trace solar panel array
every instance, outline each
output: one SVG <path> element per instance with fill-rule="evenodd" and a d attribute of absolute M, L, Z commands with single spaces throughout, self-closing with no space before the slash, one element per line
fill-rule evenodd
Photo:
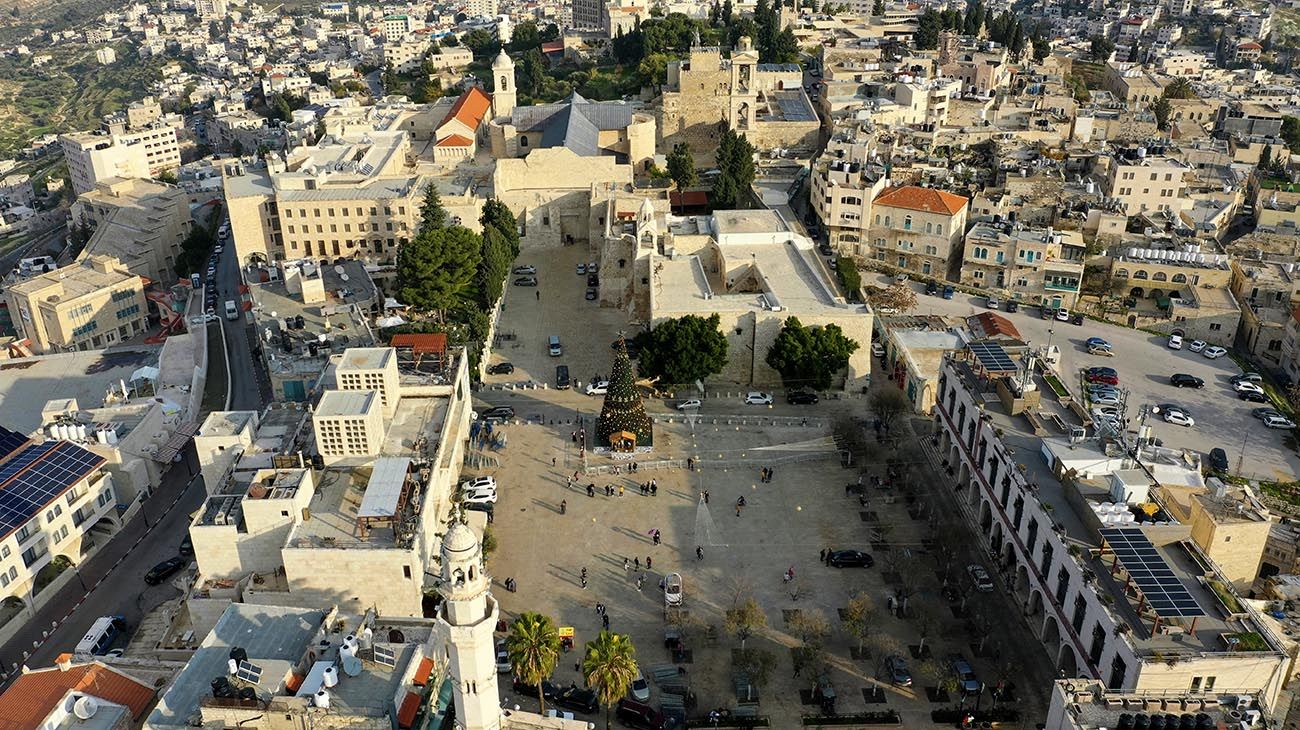
<path fill-rule="evenodd" d="M 374 645 L 374 661 L 383 666 L 392 667 L 396 667 L 396 655 L 391 647 L 379 645 Z"/>
<path fill-rule="evenodd" d="M 776 99 L 785 121 L 811 121 L 816 119 L 815 112 L 808 107 L 801 96 L 777 94 Z"/>
<path fill-rule="evenodd" d="M 995 373 L 1013 373 L 1017 371 L 1016 365 L 1001 345 L 993 342 L 981 342 L 969 342 L 968 347 L 985 370 Z"/>
<path fill-rule="evenodd" d="M 13 453 L 23 446 L 28 441 L 27 437 L 21 434 L 0 426 L 0 460 Z"/>
<path fill-rule="evenodd" d="M 1205 612 L 1184 586 L 1175 572 L 1159 554 L 1156 548 L 1141 530 L 1136 528 L 1106 528 L 1099 531 L 1101 535 L 1152 609 L 1162 618 L 1191 618 L 1204 616 Z"/>
<path fill-rule="evenodd" d="M 247 661 L 239 661 L 237 669 L 237 677 L 241 680 L 254 684 L 259 683 L 263 670 L 260 666 L 251 663 Z"/>
<path fill-rule="evenodd" d="M 105 463 L 105 458 L 67 441 L 48 441 L 40 444 L 32 444 L 20 450 L 0 466 L 0 533 L 5 534 L 17 529 L 62 493 Z"/>

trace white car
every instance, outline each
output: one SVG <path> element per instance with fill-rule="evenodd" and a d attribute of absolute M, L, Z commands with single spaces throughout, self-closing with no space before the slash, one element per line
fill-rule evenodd
<path fill-rule="evenodd" d="M 587 273 L 589 274 L 598 273 L 599 269 L 598 263 L 594 262 L 587 263 Z"/>
<path fill-rule="evenodd" d="M 650 697 L 650 689 L 647 681 L 640 670 L 638 669 L 637 674 L 631 684 L 629 693 L 633 698 L 639 702 L 645 703 L 649 701 Z"/>
<path fill-rule="evenodd" d="M 977 590 L 984 592 L 992 592 L 994 585 L 988 572 L 983 566 L 976 564 L 971 564 L 966 568 Z"/>
<path fill-rule="evenodd" d="M 1239 381 L 1241 382 L 1234 383 L 1232 387 L 1237 393 L 1248 392 L 1257 393 L 1263 395 L 1264 392 L 1261 386 L 1251 381 Z"/>
<path fill-rule="evenodd" d="M 1112 420 L 1119 418 L 1119 410 L 1112 406 L 1095 406 L 1090 410 L 1094 418 Z"/>
<path fill-rule="evenodd" d="M 1169 410 L 1164 413 L 1164 420 L 1168 423 L 1183 426 L 1194 426 L 1195 422 L 1193 418 L 1184 412 L 1177 410 Z"/>
<path fill-rule="evenodd" d="M 680 411 L 697 410 L 702 407 L 702 401 L 699 399 L 689 399 L 677 404 L 676 409 Z"/>
<path fill-rule="evenodd" d="M 1124 429 L 1118 419 L 1102 417 L 1094 420 L 1094 425 L 1099 431 L 1102 425 L 1106 426 L 1109 432 L 1116 434 L 1122 433 Z"/>
<path fill-rule="evenodd" d="M 1057 311 L 1055 316 L 1058 321 L 1067 322 L 1070 320 L 1070 314 L 1069 310 L 1065 308 L 1062 308 Z"/>
<path fill-rule="evenodd" d="M 468 504 L 495 504 L 497 501 L 497 493 L 495 489 L 465 490 L 461 496 L 461 502 Z"/>
<path fill-rule="evenodd" d="M 877 358 L 884 358 L 885 354 L 885 350 L 882 344 L 878 342 L 873 342 L 871 345 L 871 351 L 873 356 Z"/>
<path fill-rule="evenodd" d="M 606 395 L 609 384 L 609 381 L 603 380 L 588 385 L 585 391 L 587 395 Z"/>
<path fill-rule="evenodd" d="M 537 272 L 536 267 L 532 265 L 520 265 L 522 266 L 517 266 L 512 269 L 512 273 L 516 275 L 535 275 Z"/>
<path fill-rule="evenodd" d="M 491 476 L 480 476 L 461 482 L 460 489 L 467 491 L 482 489 L 490 489 L 495 490 L 497 486 L 495 479 Z"/>
<path fill-rule="evenodd" d="M 988 297 L 986 303 L 986 307 L 989 309 L 995 310 L 999 309 L 1000 304 L 998 299 L 994 297 Z"/>
<path fill-rule="evenodd" d="M 1279 416 L 1268 416 L 1263 419 L 1263 424 L 1269 428 L 1280 429 L 1295 429 L 1295 423 L 1285 417 Z"/>
<path fill-rule="evenodd" d="M 1119 393 L 1115 391 L 1103 391 L 1093 395 L 1091 399 L 1094 404 L 1102 406 L 1116 406 L 1120 404 L 1121 400 Z"/>
<path fill-rule="evenodd" d="M 499 673 L 507 673 L 512 671 L 512 666 L 506 644 L 505 639 L 500 639 L 495 643 L 496 657 L 496 671 Z"/>
<path fill-rule="evenodd" d="M 1209 359 L 1216 359 L 1224 356 L 1228 353 L 1227 349 L 1219 346 L 1209 346 L 1202 352 L 1203 356 Z"/>
<path fill-rule="evenodd" d="M 218 321 L 219 317 L 213 313 L 204 313 L 204 314 L 191 317 L 188 322 L 192 325 L 202 325 L 209 322 Z"/>
<path fill-rule="evenodd" d="M 771 405 L 773 400 L 771 395 L 763 392 L 754 391 L 747 394 L 744 400 L 745 404 L 756 405 Z"/>
<path fill-rule="evenodd" d="M 1183 341 L 1181 336 L 1177 335 L 1170 335 L 1167 342 L 1167 347 L 1170 349 L 1180 350 L 1183 346 Z"/>
<path fill-rule="evenodd" d="M 1193 340 L 1187 344 L 1187 349 L 1192 352 L 1201 352 L 1206 348 L 1207 344 L 1205 341 L 1199 340 Z"/>

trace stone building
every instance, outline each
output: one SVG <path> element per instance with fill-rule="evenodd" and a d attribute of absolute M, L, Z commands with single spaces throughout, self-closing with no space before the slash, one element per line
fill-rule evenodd
<path fill-rule="evenodd" d="M 513 108 L 509 113 L 493 120 L 489 127 L 492 153 L 496 158 L 524 157 L 536 150 L 563 146 L 581 156 L 612 156 L 620 164 L 630 164 L 637 173 L 644 172 L 653 162 L 655 151 L 655 123 L 653 115 L 626 101 L 591 102 L 575 92 L 562 102 Z"/>
<path fill-rule="evenodd" d="M 11 282 L 6 287 L 6 298 L 16 332 L 28 341 L 27 347 L 34 353 L 45 353 L 104 348 L 144 333 L 147 325 L 148 308 L 142 277 L 128 269 L 113 257 L 92 255 L 74 264 L 22 280 Z"/>
<path fill-rule="evenodd" d="M 757 148 L 812 152 L 816 145 L 820 121 L 802 86 L 802 69 L 796 64 L 759 64 L 758 54 L 749 38 L 742 37 L 730 58 L 724 58 L 719 47 L 693 46 L 687 60 L 670 62 L 663 92 L 659 124 L 660 149 L 669 149 L 679 142 L 688 143 L 699 164 L 710 165 L 722 132 L 728 128 L 742 134 Z"/>
<path fill-rule="evenodd" d="M 872 259 L 903 269 L 942 278 L 959 265 L 969 201 L 961 196 L 931 188 L 906 185 L 884 189 L 872 202 L 870 225 L 867 233 L 870 243 L 866 250 Z"/>
<path fill-rule="evenodd" d="M 613 190 L 632 188 L 634 174 L 632 165 L 619 162 L 613 155 L 581 156 L 567 146 L 536 149 L 524 158 L 504 158 L 497 161 L 492 177 L 494 196 L 508 206 L 521 221 L 524 245 L 529 246 L 559 246 L 568 243 L 588 243 L 601 240 L 605 221 L 596 222 L 604 206 L 596 204 Z"/>
<path fill-rule="evenodd" d="M 1073 308 L 1078 298 L 1084 267 L 1085 244 L 1081 232 L 1024 228 L 1018 224 L 999 220 L 978 221 L 966 235 L 959 282 L 966 285 L 1003 292 L 1012 299 L 1058 308 Z"/>
<path fill-rule="evenodd" d="M 1230 286 L 1232 274 L 1226 255 L 1161 249 L 1127 248 L 1123 254 L 1112 259 L 1110 272 L 1116 291 L 1131 301 L 1126 316 L 1128 325 L 1150 328 L 1165 334 L 1174 334 L 1226 347 L 1232 347 L 1242 315 Z"/>
<path fill-rule="evenodd" d="M 165 285 L 175 281 L 175 261 L 181 250 L 181 244 L 189 234 L 192 224 L 188 195 L 178 187 L 149 179 L 114 178 L 98 182 L 94 189 L 79 196 L 70 211 L 71 220 L 94 229 L 79 259 L 97 255 L 114 257 L 134 274 Z"/>

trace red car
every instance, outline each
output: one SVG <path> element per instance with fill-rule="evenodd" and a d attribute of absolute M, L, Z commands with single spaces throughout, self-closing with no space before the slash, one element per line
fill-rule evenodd
<path fill-rule="evenodd" d="M 1089 373 L 1086 377 L 1087 382 L 1092 383 L 1102 383 L 1110 385 L 1118 385 L 1119 381 L 1118 376 L 1106 373 Z"/>

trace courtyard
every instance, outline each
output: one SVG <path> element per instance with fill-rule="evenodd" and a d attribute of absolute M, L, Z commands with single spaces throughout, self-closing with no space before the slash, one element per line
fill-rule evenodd
<path fill-rule="evenodd" d="M 964 699 L 964 707 L 990 709 L 998 687 L 1002 706 L 1016 708 L 1031 723 L 1044 717 L 1051 661 L 1026 632 L 1024 609 L 999 589 L 980 593 L 968 575 L 967 564 L 984 562 L 980 541 L 956 518 L 940 477 L 908 423 L 898 423 L 888 444 L 877 442 L 869 426 L 851 416 L 865 412 L 865 400 L 840 401 L 809 408 L 748 409 L 737 402 L 712 402 L 707 412 L 693 418 L 658 411 L 654 452 L 637 458 L 644 465 L 635 473 L 580 475 L 577 485 L 567 483 L 581 464 L 570 434 L 584 425 L 591 433 L 600 398 L 593 398 L 582 423 L 569 408 L 556 409 L 541 422 L 505 426 L 509 444 L 492 472 L 501 486 L 491 528 L 496 546 L 488 561 L 505 620 L 525 611 L 539 611 L 574 632 L 574 651 L 563 655 L 551 681 L 556 685 L 583 684 L 577 668 L 583 645 L 601 630 L 596 604 L 605 605 L 611 630 L 631 636 L 643 671 L 651 680 L 651 705 L 660 706 L 665 694 L 652 675 L 688 689 L 687 717 L 706 717 L 711 709 L 745 707 L 778 728 L 817 723 L 817 684 L 833 688 L 839 716 L 894 711 L 904 726 L 931 724 L 931 711 L 954 708 L 962 701 L 952 663 L 959 654 L 971 664 L 980 689 Z M 873 567 L 829 568 L 819 557 L 827 550 L 860 550 L 874 557 Z M 668 573 L 682 575 L 684 606 L 667 610 L 659 582 Z M 892 682 L 883 667 L 886 656 L 902 657 L 913 678 L 910 686 Z M 503 705 L 536 709 L 536 698 L 514 694 L 507 674 L 501 674 Z M 552 397 L 568 401 L 577 395 L 528 391 L 533 410 Z M 742 667 L 756 697 L 742 697 L 735 682 Z M 667 636 L 680 636 L 684 650 L 674 656 L 665 645 Z M 763 618 L 742 620 L 751 599 Z M 643 495 L 640 485 L 655 479 L 655 496 Z M 485 392 L 496 405 L 512 394 Z M 774 470 L 770 482 L 760 479 L 764 465 Z M 518 583 L 513 594 L 502 586 L 507 577 Z M 700 467 L 682 468 L 688 456 Z"/>

